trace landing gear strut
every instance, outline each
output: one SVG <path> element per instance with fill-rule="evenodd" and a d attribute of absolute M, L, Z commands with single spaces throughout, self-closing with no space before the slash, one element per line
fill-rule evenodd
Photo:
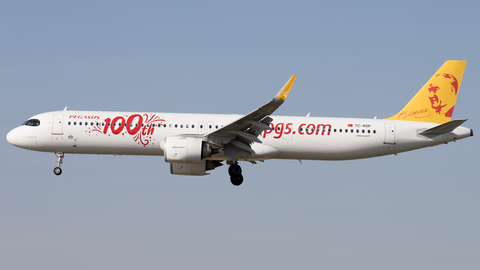
<path fill-rule="evenodd" d="M 243 179 L 241 167 L 236 163 L 235 163 L 231 165 L 230 166 L 228 170 L 230 177 L 231 183 L 236 186 L 238 186 L 242 184 L 243 183 Z"/>
<path fill-rule="evenodd" d="M 60 175 L 62 172 L 61 166 L 63 163 L 64 153 L 60 152 L 59 153 L 55 153 L 56 157 L 57 155 L 57 160 L 58 166 L 54 168 L 54 171 L 53 169 L 55 175 Z"/>

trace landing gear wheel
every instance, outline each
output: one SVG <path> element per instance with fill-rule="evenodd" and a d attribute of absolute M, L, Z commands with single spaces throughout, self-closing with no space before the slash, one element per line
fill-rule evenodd
<path fill-rule="evenodd" d="M 237 176 L 231 176 L 230 179 L 232 184 L 236 186 L 238 186 L 242 184 L 243 182 L 243 176 L 241 175 Z"/>
<path fill-rule="evenodd" d="M 230 166 L 228 170 L 229 174 L 229 175 L 233 177 L 234 176 L 240 176 L 242 172 L 241 167 L 237 164 L 233 164 L 231 165 Z"/>
<path fill-rule="evenodd" d="M 53 169 L 55 175 L 60 175 L 62 173 L 62 169 L 59 167 L 55 167 L 54 170 Z"/>
<path fill-rule="evenodd" d="M 64 154 L 63 152 L 58 152 L 54 154 L 57 156 L 57 163 L 58 163 L 57 167 L 54 168 L 54 174 L 58 176 L 59 175 L 62 173 L 61 165 L 63 164 Z"/>

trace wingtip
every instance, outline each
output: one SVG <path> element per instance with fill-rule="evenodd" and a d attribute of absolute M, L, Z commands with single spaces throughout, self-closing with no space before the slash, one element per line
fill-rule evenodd
<path fill-rule="evenodd" d="M 292 86 L 294 81 L 295 81 L 297 75 L 296 74 L 292 76 L 291 77 L 278 93 L 275 97 L 276 100 L 285 100 L 287 97 Z"/>

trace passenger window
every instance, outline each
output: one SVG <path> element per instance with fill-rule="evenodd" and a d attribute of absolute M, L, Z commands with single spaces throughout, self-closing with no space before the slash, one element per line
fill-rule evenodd
<path fill-rule="evenodd" d="M 82 122 L 79 122 L 79 125 L 82 125 Z"/>
<path fill-rule="evenodd" d="M 366 131 L 370 134 L 370 130 Z"/>
<path fill-rule="evenodd" d="M 75 125 L 76 125 L 76 122 L 72 123 Z"/>
<path fill-rule="evenodd" d="M 373 130 L 373 133 L 376 134 L 376 130 Z"/>
<path fill-rule="evenodd" d="M 194 125 L 190 126 L 193 128 L 194 128 Z"/>
<path fill-rule="evenodd" d="M 71 122 L 68 122 L 68 125 L 71 125 Z"/>
<path fill-rule="evenodd" d="M 173 126 L 176 128 L 179 126 L 176 124 Z"/>
<path fill-rule="evenodd" d="M 183 128 L 183 124 L 180 124 L 180 128 Z"/>
<path fill-rule="evenodd" d="M 365 130 L 362 130 L 362 133 L 365 133 Z"/>
<path fill-rule="evenodd" d="M 203 128 L 203 125 L 200 125 L 200 128 Z"/>
<path fill-rule="evenodd" d="M 215 129 L 218 129 L 218 125 L 217 126 L 216 124 Z"/>

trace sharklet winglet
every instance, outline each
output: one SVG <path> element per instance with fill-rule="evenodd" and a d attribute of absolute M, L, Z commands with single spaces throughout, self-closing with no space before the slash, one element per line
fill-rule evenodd
<path fill-rule="evenodd" d="M 297 75 L 293 75 L 282 88 L 277 94 L 274 98 L 274 100 L 285 100 L 287 97 L 292 86 L 294 81 L 295 81 Z"/>

